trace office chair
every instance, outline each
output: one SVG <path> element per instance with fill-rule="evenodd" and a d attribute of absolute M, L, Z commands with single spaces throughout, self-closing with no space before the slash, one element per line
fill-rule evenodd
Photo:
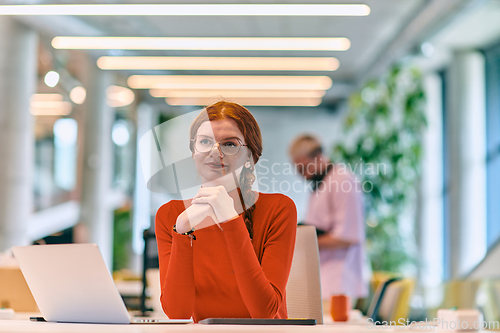
<path fill-rule="evenodd" d="M 387 287 L 384 295 L 380 304 L 378 316 L 380 319 L 390 322 L 396 322 L 396 324 L 402 324 L 398 321 L 402 318 L 406 322 L 409 311 L 409 302 L 415 285 L 415 281 L 411 279 L 401 279 L 401 280 L 390 283 Z"/>
<path fill-rule="evenodd" d="M 319 267 L 319 255 L 316 230 L 314 226 L 297 226 L 296 242 L 291 269 L 286 289 L 288 318 L 303 318 L 316 319 L 318 324 L 323 324 L 323 315 Z"/>
<path fill-rule="evenodd" d="M 143 284 L 141 296 L 140 306 L 140 310 L 142 313 L 142 315 L 146 315 L 146 312 L 155 310 L 146 306 L 146 289 L 148 284 L 147 273 L 148 269 L 158 269 L 159 265 L 157 248 L 156 239 L 154 231 L 154 227 L 147 229 L 143 231 L 144 242 L 143 265 L 143 271 L 142 280 Z"/>
<path fill-rule="evenodd" d="M 476 295 L 475 306 L 480 309 L 484 316 L 484 321 L 491 322 L 500 322 L 500 280 L 487 278 L 487 279 L 482 280 L 479 287 Z"/>
<path fill-rule="evenodd" d="M 382 304 L 383 299 L 385 295 L 389 285 L 396 281 L 400 281 L 402 279 L 399 277 L 394 277 L 396 278 L 391 278 L 379 284 L 376 290 L 369 307 L 367 314 L 367 318 L 371 318 L 375 322 L 379 321 L 380 322 L 385 319 L 382 319 L 379 312 Z M 385 311 L 385 306 L 384 309 Z"/>

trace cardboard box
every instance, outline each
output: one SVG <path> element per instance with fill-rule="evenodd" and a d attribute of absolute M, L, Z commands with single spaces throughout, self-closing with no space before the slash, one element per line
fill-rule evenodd
<path fill-rule="evenodd" d="M 11 308 L 15 311 L 20 312 L 40 312 L 28 286 L 20 269 L 16 267 L 0 267 L 0 308 Z"/>

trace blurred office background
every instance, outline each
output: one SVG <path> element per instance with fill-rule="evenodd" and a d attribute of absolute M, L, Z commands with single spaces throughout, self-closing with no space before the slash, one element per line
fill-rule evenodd
<path fill-rule="evenodd" d="M 499 277 L 500 205 L 500 0 L 420 0 L 314 1 L 314 4 L 359 4 L 349 8 L 319 9 L 312 5 L 273 15 L 257 1 L 244 1 L 254 6 L 208 8 L 199 6 L 150 8 L 141 1 L 91 1 L 82 3 L 111 5 L 107 7 L 20 6 L 24 5 L 64 4 L 64 1 L 1 1 L 0 12 L 0 252 L 21 244 L 90 241 L 98 244 L 110 269 L 141 276 L 144 246 L 143 231 L 150 227 L 157 208 L 174 196 L 148 191 L 139 154 L 139 141 L 142 135 L 158 124 L 216 101 L 218 96 L 246 105 L 261 126 L 265 148 L 257 169 L 259 191 L 286 193 L 296 202 L 300 221 L 304 218 L 308 195 L 307 186 L 294 172 L 287 155 L 288 144 L 298 133 L 309 132 L 320 136 L 334 162 L 348 163 L 368 186 L 365 194 L 367 245 L 373 271 L 404 276 L 417 282 L 408 304 L 417 310 L 442 306 L 444 289 L 457 281 Z M 189 145 L 175 140 L 175 132 L 164 134 L 172 145 Z M 121 4 L 138 4 L 133 8 L 117 7 Z M 285 4 L 308 4 L 300 1 L 279 2 Z M 230 1 L 212 1 L 223 5 Z M 169 0 L 161 4 L 177 4 Z"/>

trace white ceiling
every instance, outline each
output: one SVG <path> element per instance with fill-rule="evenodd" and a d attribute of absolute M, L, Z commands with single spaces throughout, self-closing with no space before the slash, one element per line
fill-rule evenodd
<path fill-rule="evenodd" d="M 442 47 L 454 49 L 478 49 L 485 48 L 498 41 L 500 37 L 500 0 L 489 0 L 469 8 L 458 15 L 455 20 L 431 39 L 431 42 Z"/>
<path fill-rule="evenodd" d="M 434 64 L 442 66 L 451 50 L 470 48 L 483 48 L 497 41 L 500 35 L 500 0 L 336 0 L 332 1 L 320 0 L 309 1 L 291 0 L 222 0 L 214 1 L 146 0 L 128 1 L 83 1 L 78 3 L 184 3 L 313 3 L 317 4 L 346 3 L 366 3 L 371 9 L 371 15 L 364 17 L 201 17 L 79 16 L 46 16 L 18 17 L 24 22 L 36 28 L 44 38 L 47 46 L 52 37 L 59 35 L 94 36 L 132 36 L 207 37 L 348 37 L 351 41 L 351 48 L 345 52 L 248 51 L 89 51 L 92 57 L 103 55 L 156 55 L 189 56 L 333 56 L 340 60 L 340 68 L 334 72 L 252 72 L 252 74 L 299 75 L 329 75 L 335 83 L 323 100 L 328 103 L 346 97 L 361 81 L 383 69 L 389 63 L 401 56 L 401 52 L 412 52 L 408 47 L 414 47 L 423 41 L 430 41 L 436 48 Z M 66 1 L 0 0 L 0 4 L 38 4 L 71 3 Z M 215 74 L 207 71 L 156 71 L 155 74 Z M 223 73 L 236 75 L 249 73 L 232 71 Z M 122 72 L 126 76 L 134 72 Z M 78 64 L 68 64 L 73 68 Z"/>
<path fill-rule="evenodd" d="M 471 50 L 484 50 L 489 48 L 498 44 L 500 40 L 500 0 L 475 1 L 457 14 L 453 19 L 443 26 L 431 36 L 424 40 L 432 45 L 433 51 L 430 56 L 421 56 L 416 59 L 420 67 L 425 71 L 438 71 L 447 67 L 452 59 L 455 52 Z"/>
<path fill-rule="evenodd" d="M 240 1 L 188 1 L 192 3 L 313 3 L 319 4 L 344 3 L 366 3 L 371 9 L 370 15 L 365 17 L 161 17 L 104 16 L 50 17 L 37 16 L 21 18 L 26 22 L 34 26 L 49 39 L 57 35 L 143 36 L 194 37 L 204 36 L 213 37 L 346 37 L 351 40 L 351 48 L 345 52 L 247 51 L 96 51 L 92 55 L 106 54 L 111 55 L 157 55 L 190 56 L 333 56 L 340 60 L 340 68 L 334 72 L 310 72 L 280 73 L 258 72 L 252 74 L 328 75 L 334 80 L 334 86 L 326 95 L 324 100 L 334 100 L 349 93 L 351 87 L 355 86 L 356 80 L 366 72 L 384 52 L 388 46 L 429 1 L 425 0 L 372 0 L 358 1 L 354 0 L 332 1 L 321 0 L 309 1 L 290 0 L 280 1 Z M 180 0 L 148 1 L 93 1 L 89 3 L 187 3 Z M 190 71 L 176 71 L 175 74 L 208 74 L 208 72 Z M 37 1 L 38 4 L 69 3 L 66 1 Z M 27 2 L 11 0 L 1 2 L 8 4 Z M 223 72 L 227 74 L 243 74 L 236 72 Z"/>
<path fill-rule="evenodd" d="M 351 48 L 344 52 L 295 52 L 285 51 L 279 52 L 261 51 L 257 52 L 217 51 L 184 51 L 154 52 L 156 54 L 203 56 L 322 56 L 333 56 L 339 59 L 340 67 L 335 73 L 325 73 L 335 80 L 344 81 L 352 81 L 358 76 L 394 37 L 423 0 L 371 0 L 363 2 L 371 7 L 371 14 L 366 17 L 122 17 L 80 17 L 83 21 L 107 35 L 120 36 L 156 36 L 179 37 L 348 37 L 351 41 Z M 340 1 L 314 1 L 314 3 L 356 3 L 360 1 Z M 298 1 L 283 1 L 287 3 L 301 3 Z M 143 54 L 154 54 L 151 52 L 139 52 Z M 166 2 L 174 3 L 179 2 L 170 0 Z M 137 52 L 122 52 L 128 54 Z"/>

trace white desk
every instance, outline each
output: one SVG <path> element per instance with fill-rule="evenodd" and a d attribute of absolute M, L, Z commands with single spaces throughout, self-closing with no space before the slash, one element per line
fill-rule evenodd
<path fill-rule="evenodd" d="M 306 326 L 281 326 L 273 325 L 269 326 L 253 325 L 208 325 L 196 324 L 174 325 L 151 324 L 143 325 L 138 324 L 122 325 L 82 324 L 53 323 L 47 322 L 31 322 L 27 320 L 0 320 L 0 332 L 19 333 L 88 333 L 116 333 L 121 332 L 154 333 L 163 332 L 172 333 L 191 332 L 195 331 L 202 332 L 232 332 L 287 333 L 326 332 L 366 333 L 376 331 L 373 329 L 368 329 L 362 326 L 346 325 L 328 325 Z M 383 330 L 384 333 L 389 330 Z"/>
<path fill-rule="evenodd" d="M 192 324 L 175 325 L 171 324 L 138 324 L 122 325 L 100 324 L 78 324 L 43 322 L 33 322 L 29 321 L 29 316 L 40 316 L 40 313 L 17 313 L 13 319 L 9 320 L 0 320 L 0 333 L 90 333 L 116 333 L 120 332 L 143 333 L 155 333 L 164 332 L 168 333 L 195 332 L 238 332 L 245 333 L 249 332 L 268 333 L 306 333 L 310 332 L 317 333 L 346 333 L 403 332 L 437 332 L 433 330 L 427 330 L 411 329 L 403 327 L 398 329 L 378 326 L 354 325 L 350 324 L 332 323 L 324 325 L 309 326 L 247 325 L 214 325 Z"/>

